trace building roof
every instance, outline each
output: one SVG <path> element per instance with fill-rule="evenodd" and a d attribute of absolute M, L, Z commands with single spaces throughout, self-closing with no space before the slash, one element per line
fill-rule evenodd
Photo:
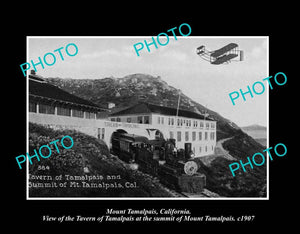
<path fill-rule="evenodd" d="M 35 75 L 29 75 L 29 94 L 31 97 L 38 98 L 43 98 L 45 99 L 59 101 L 64 103 L 68 103 L 72 105 L 83 106 L 88 108 L 105 110 L 103 109 L 105 108 L 101 108 L 95 104 L 89 101 L 76 96 L 65 91 L 56 86 L 52 85 L 48 83 L 40 77 L 36 77 Z"/>
<path fill-rule="evenodd" d="M 136 114 L 153 113 L 171 116 L 176 116 L 177 112 L 177 109 L 175 108 L 168 107 L 147 103 L 142 102 L 134 105 L 126 109 L 110 114 L 110 116 L 114 116 L 129 115 Z M 205 116 L 191 111 L 179 109 L 178 114 L 178 116 L 183 117 L 198 119 L 204 119 Z M 208 120 L 213 120 L 207 117 L 205 119 Z"/>

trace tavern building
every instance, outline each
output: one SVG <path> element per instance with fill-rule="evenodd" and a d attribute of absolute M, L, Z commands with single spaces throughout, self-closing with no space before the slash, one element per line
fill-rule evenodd
<path fill-rule="evenodd" d="M 177 108 L 166 107 L 147 103 L 139 103 L 124 110 L 114 113 L 109 116 L 109 120 L 118 122 L 122 122 L 144 124 L 147 129 L 157 129 L 161 131 L 154 131 L 154 134 L 163 134 L 165 139 L 175 139 L 177 148 L 184 148 L 184 143 L 191 143 L 192 147 L 191 148 L 196 157 L 213 154 L 216 144 L 216 121 L 201 114 L 185 110 L 179 109 L 177 114 Z"/>

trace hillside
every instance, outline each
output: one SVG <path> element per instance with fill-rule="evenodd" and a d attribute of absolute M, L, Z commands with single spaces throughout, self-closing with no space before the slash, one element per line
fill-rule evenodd
<path fill-rule="evenodd" d="M 134 104 L 138 101 L 143 101 L 176 108 L 178 100 L 179 91 L 175 88 L 167 84 L 162 78 L 144 74 L 134 74 L 119 78 L 112 77 L 101 79 L 72 79 L 48 78 L 47 81 L 73 94 L 93 102 L 100 106 L 104 106 L 109 102 L 115 103 L 116 105 L 112 112 Z M 241 170 L 236 177 L 233 177 L 228 167 L 229 164 L 233 162 L 225 158 L 220 155 L 216 155 L 209 165 L 204 164 L 200 159 L 198 164 L 201 165 L 201 172 L 207 176 L 207 188 L 213 192 L 217 193 L 222 196 L 234 196 L 253 197 L 265 196 L 266 192 L 266 169 L 265 165 L 254 169 L 245 173 Z M 241 160 L 246 163 L 247 157 L 252 155 L 257 152 L 262 152 L 265 148 L 244 132 L 235 124 L 231 121 L 223 117 L 215 111 L 207 109 L 202 105 L 194 101 L 184 94 L 181 94 L 180 108 L 200 113 L 208 113 L 209 117 L 217 121 L 217 141 L 227 138 L 231 139 L 224 142 L 223 147 L 237 160 Z"/>
<path fill-rule="evenodd" d="M 75 145 L 70 149 L 63 149 L 59 142 L 57 143 L 60 153 L 55 150 L 55 146 L 51 145 L 52 151 L 52 155 L 46 159 L 41 158 L 40 162 L 35 160 L 29 168 L 30 180 L 29 197 L 168 197 L 173 196 L 161 184 L 154 180 L 149 176 L 131 168 L 116 157 L 110 155 L 109 151 L 105 143 L 85 134 L 70 130 L 64 130 L 60 131 L 51 129 L 37 124 L 29 123 L 29 154 L 34 155 L 33 149 L 37 149 L 41 146 L 67 135 L 72 136 Z M 100 188 L 83 187 L 83 182 L 90 185 L 93 183 L 104 185 L 106 187 Z M 91 179 L 77 180 L 76 178 L 81 178 L 86 176 Z M 126 188 L 126 186 L 136 185 L 136 187 Z M 60 184 L 67 185 L 59 188 Z M 115 187 L 120 185 L 124 188 Z M 41 187 L 42 185 L 48 187 Z"/>

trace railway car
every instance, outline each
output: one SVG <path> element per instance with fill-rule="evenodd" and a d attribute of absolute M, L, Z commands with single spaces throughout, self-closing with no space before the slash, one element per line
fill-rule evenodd
<path fill-rule="evenodd" d="M 136 158 L 136 146 L 139 145 L 144 147 L 144 146 L 148 144 L 148 138 L 141 136 L 133 134 L 129 134 L 121 132 L 114 132 L 111 139 L 112 145 L 111 151 L 115 154 L 121 159 L 126 162 L 135 162 Z"/>

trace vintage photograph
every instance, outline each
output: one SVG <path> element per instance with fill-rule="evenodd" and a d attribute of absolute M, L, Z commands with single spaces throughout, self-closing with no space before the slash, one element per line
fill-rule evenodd
<path fill-rule="evenodd" d="M 221 199 L 268 199 L 268 157 L 264 150 L 268 148 L 269 90 L 268 80 L 263 80 L 269 76 L 269 38 L 265 36 L 248 37 L 232 36 L 221 37 L 179 36 L 175 37 L 169 32 L 169 36 L 119 37 L 45 37 L 27 36 L 27 63 L 20 65 L 27 82 L 27 191 L 27 199 L 181 199 L 185 200 L 200 199 L 212 200 Z M 257 156 L 256 162 L 249 161 L 256 152 L 266 157 L 264 163 Z"/>

